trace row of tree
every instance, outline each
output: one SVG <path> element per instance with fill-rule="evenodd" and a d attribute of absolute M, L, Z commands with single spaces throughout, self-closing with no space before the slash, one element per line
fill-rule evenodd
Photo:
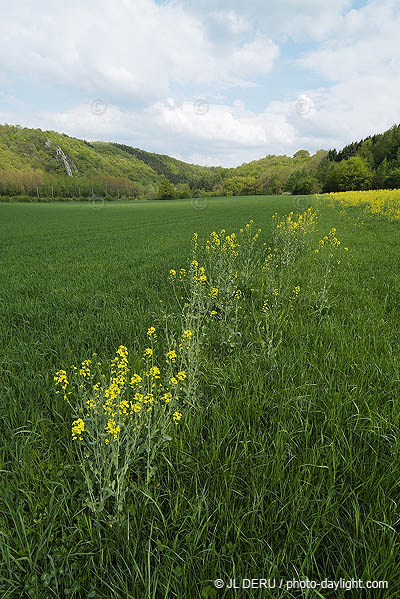
<path fill-rule="evenodd" d="M 333 149 L 328 152 L 324 160 L 315 168 L 309 164 L 290 176 L 285 188 L 293 193 L 313 193 L 317 191 L 332 192 L 350 190 L 385 189 L 400 188 L 400 125 L 395 125 L 387 131 L 381 134 L 370 136 L 360 141 L 349 144 L 339 151 Z"/>
<path fill-rule="evenodd" d="M 0 146 L 0 196 L 28 196 L 41 198 L 102 196 L 111 199 L 117 198 L 160 199 L 185 198 L 207 195 L 223 196 L 290 193 L 295 194 L 307 194 L 336 191 L 390 188 L 400 188 L 400 126 L 395 126 L 385 132 L 345 146 L 342 150 L 318 151 L 312 156 L 306 149 L 296 152 L 293 157 L 270 155 L 235 168 L 205 167 L 187 164 L 167 156 L 154 154 L 119 144 L 90 143 L 66 137 L 50 132 L 45 135 L 40 131 L 3 126 L 0 131 L 6 142 Z M 56 143 L 62 143 L 79 167 L 78 172 L 71 177 L 67 176 L 53 156 Z M 31 162 L 45 167 L 22 166 L 29 164 L 28 157 L 33 157 Z M 109 174 L 114 167 L 118 175 Z M 56 165 L 56 169 L 49 159 L 49 155 Z M 3 166 L 12 163 L 19 166 Z M 89 174 L 82 172 L 83 166 Z"/>

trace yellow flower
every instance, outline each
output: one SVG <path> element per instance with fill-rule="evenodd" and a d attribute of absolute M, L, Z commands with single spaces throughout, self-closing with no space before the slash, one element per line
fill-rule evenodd
<path fill-rule="evenodd" d="M 130 383 L 131 386 L 134 386 L 142 382 L 142 377 L 138 374 L 134 373 L 132 377 Z"/>
<path fill-rule="evenodd" d="M 146 359 L 152 356 L 153 354 L 153 350 L 150 348 L 146 348 L 144 352 L 144 356 Z"/>
<path fill-rule="evenodd" d="M 110 385 L 105 391 L 105 397 L 110 399 L 111 400 L 115 399 L 117 396 L 121 394 L 121 390 L 120 386 L 116 383 L 112 382 Z"/>
<path fill-rule="evenodd" d="M 169 350 L 166 355 L 167 355 L 167 363 L 168 361 L 168 360 L 174 362 L 176 361 L 177 355 L 175 350 Z"/>
<path fill-rule="evenodd" d="M 179 371 L 176 376 L 180 381 L 182 381 L 186 379 L 187 377 L 187 375 L 185 371 Z"/>
<path fill-rule="evenodd" d="M 147 404 L 148 403 L 152 404 L 154 401 L 154 397 L 152 393 L 147 393 L 143 398 L 143 403 Z"/>
<path fill-rule="evenodd" d="M 169 382 L 170 384 L 174 385 L 178 385 L 178 381 L 177 378 L 173 377 L 172 377 Z"/>
<path fill-rule="evenodd" d="M 97 404 L 95 400 L 93 399 L 88 399 L 86 402 L 87 407 L 88 405 L 88 409 L 91 409 L 96 410 L 97 406 Z"/>
<path fill-rule="evenodd" d="M 150 339 L 156 339 L 156 330 L 154 326 L 148 327 L 147 334 Z"/>
<path fill-rule="evenodd" d="M 74 440 L 78 440 L 76 439 L 82 440 L 82 434 L 85 430 L 85 425 L 84 421 L 80 418 L 72 422 L 72 439 Z"/>
<path fill-rule="evenodd" d="M 182 417 L 182 413 L 178 411 L 175 411 L 173 415 L 173 418 L 175 422 L 179 422 L 180 421 Z"/>
<path fill-rule="evenodd" d="M 67 378 L 67 374 L 65 370 L 60 370 L 54 375 L 54 379 L 56 386 L 56 387 L 60 387 L 62 391 L 65 391 L 69 383 L 68 379 Z M 56 394 L 60 393 L 60 389 L 56 389 Z"/>
<path fill-rule="evenodd" d="M 122 358 L 127 358 L 128 354 L 128 350 L 126 346 L 121 345 L 118 349 L 116 353 L 118 353 L 116 354 Z"/>
<path fill-rule="evenodd" d="M 129 414 L 128 413 L 129 406 L 129 402 L 126 400 L 124 400 L 120 402 L 119 407 L 120 411 L 125 415 Z"/>
<path fill-rule="evenodd" d="M 210 316 L 211 318 L 217 315 L 217 312 L 214 310 L 213 309 L 210 313 Z"/>
<path fill-rule="evenodd" d="M 119 432 L 120 434 L 120 425 L 117 425 L 116 422 L 114 418 L 109 418 L 108 421 L 105 431 L 107 434 L 112 435 L 116 440 L 118 437 Z"/>
<path fill-rule="evenodd" d="M 152 366 L 149 371 L 149 375 L 156 379 L 160 378 L 160 369 L 156 366 Z"/>
<path fill-rule="evenodd" d="M 143 394 L 142 394 L 138 392 L 136 393 L 135 393 L 134 397 L 135 401 L 140 402 L 143 400 Z"/>
<path fill-rule="evenodd" d="M 81 367 L 79 371 L 79 374 L 84 377 L 89 377 L 91 372 L 90 370 L 91 360 L 86 360 L 82 362 Z"/>
<path fill-rule="evenodd" d="M 172 394 L 169 392 L 166 393 L 161 396 L 161 397 L 165 402 L 167 404 L 171 401 L 172 397 Z"/>
<path fill-rule="evenodd" d="M 141 411 L 142 407 L 141 403 L 139 402 L 134 402 L 130 401 L 130 406 L 131 414 L 137 413 Z"/>
<path fill-rule="evenodd" d="M 210 294 L 211 298 L 215 299 L 217 297 L 218 293 L 218 288 L 212 288 L 210 292 Z"/>

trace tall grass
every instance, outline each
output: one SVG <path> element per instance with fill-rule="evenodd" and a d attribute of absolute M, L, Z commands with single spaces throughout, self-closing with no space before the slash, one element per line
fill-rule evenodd
<path fill-rule="evenodd" d="M 53 373 L 94 354 L 107 361 L 121 344 L 128 346 L 132 357 L 142 355 L 145 331 L 161 312 L 174 315 L 167 320 L 169 332 L 177 323 L 189 296 L 169 282 L 169 270 L 191 262 L 190 239 L 194 230 L 206 242 L 209 231 L 237 230 L 250 219 L 262 230 L 259 241 L 267 257 L 274 254 L 274 212 L 278 222 L 294 208 L 290 198 L 210 199 L 205 210 L 197 213 L 188 202 L 106 206 L 95 212 L 86 205 L 2 205 L 2 274 L 0 343 L 2 410 L 0 545 L 1 574 L 0 587 L 4 597 L 188 598 L 232 596 L 236 591 L 213 588 L 215 578 L 340 579 L 388 580 L 388 589 L 373 591 L 373 596 L 395 598 L 399 593 L 398 488 L 399 282 L 398 224 L 376 216 L 342 214 L 332 206 L 319 206 L 319 219 L 306 247 L 284 266 L 274 256 L 256 282 L 251 258 L 238 287 L 243 308 L 225 318 L 222 306 L 205 306 L 219 317 L 207 319 L 207 336 L 202 346 L 201 388 L 196 397 L 196 409 L 186 409 L 150 480 L 132 483 L 124 500 L 124 520 L 100 522 L 85 504 L 86 490 L 71 433 L 71 411 L 62 396 L 53 394 Z M 339 258 L 314 252 L 331 229 L 348 250 Z M 347 597 L 348 591 L 305 591 L 302 596 Z M 297 591 L 275 589 L 274 597 L 300 597 Z M 323 277 L 328 263 L 331 270 L 325 288 Z M 351 597 L 364 597 L 363 591 L 351 590 Z M 267 596 L 265 591 L 252 591 L 252 596 Z M 237 334 L 230 338 L 232 321 Z"/>

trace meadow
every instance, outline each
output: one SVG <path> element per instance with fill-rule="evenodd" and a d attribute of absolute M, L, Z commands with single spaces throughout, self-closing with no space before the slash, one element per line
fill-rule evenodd
<path fill-rule="evenodd" d="M 370 597 L 396 598 L 400 594 L 399 536 L 399 409 L 400 251 L 399 222 L 382 213 L 365 210 L 360 202 L 336 202 L 328 197 L 255 196 L 171 201 L 0 205 L 1 248 L 0 335 L 1 446 L 0 451 L 0 588 L 3 599 L 38 598 L 204 599 L 218 597 L 365 597 L 366 590 L 294 589 L 279 584 L 293 579 L 387 581 L 389 588 L 370 590 Z M 87 501 L 87 486 L 79 464 L 78 440 L 71 437 L 72 412 L 67 400 L 55 392 L 54 375 L 96 355 L 100 365 L 109 364 L 120 346 L 128 348 L 132 373 L 139 368 L 154 324 L 161 347 L 190 315 L 200 343 L 196 391 L 183 407 L 147 478 L 132 473 L 117 516 L 109 510 L 97 516 Z M 252 229 L 238 279 L 242 282 L 229 306 L 215 301 L 222 294 L 224 273 L 236 274 L 231 261 L 219 258 L 221 243 L 236 260 L 234 240 Z M 193 261 L 193 232 L 199 249 L 208 239 L 217 258 L 207 263 L 219 284 L 206 294 Z M 277 589 L 226 589 L 229 579 L 276 579 Z M 299 244 L 290 242 L 299 214 L 317 214 Z M 192 303 L 185 304 L 187 289 L 178 280 L 181 267 L 192 275 Z M 199 306 L 210 314 L 210 324 L 198 325 Z M 215 579 L 224 581 L 223 589 L 214 587 Z"/>

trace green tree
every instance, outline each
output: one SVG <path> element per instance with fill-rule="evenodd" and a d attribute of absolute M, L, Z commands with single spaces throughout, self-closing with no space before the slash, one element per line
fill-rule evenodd
<path fill-rule="evenodd" d="M 164 178 L 160 181 L 158 188 L 158 193 L 157 195 L 158 199 L 172 199 L 176 197 L 176 191 L 175 187 L 171 182 Z"/>
<path fill-rule="evenodd" d="M 298 150 L 293 156 L 294 158 L 303 159 L 308 159 L 310 156 L 310 154 L 308 150 L 307 150 L 301 149 L 303 150 Z"/>
<path fill-rule="evenodd" d="M 387 175 L 385 184 L 387 188 L 394 189 L 399 189 L 400 187 L 400 168 L 394 168 Z"/>
<path fill-rule="evenodd" d="M 388 173 L 388 162 L 386 156 L 377 168 L 372 181 L 372 187 L 376 189 L 384 189 L 386 186 L 386 181 Z"/>
<path fill-rule="evenodd" d="M 359 156 L 354 156 L 337 164 L 335 168 L 336 172 L 336 178 L 339 191 L 352 190 L 365 190 L 371 188 L 373 173 L 363 158 Z"/>
<path fill-rule="evenodd" d="M 306 195 L 313 194 L 321 192 L 322 186 L 316 177 L 308 176 L 299 180 L 296 184 L 294 188 L 293 193 L 297 195 Z"/>
<path fill-rule="evenodd" d="M 193 195 L 188 184 L 186 183 L 181 183 L 176 186 L 176 197 L 181 199 L 185 198 L 189 198 Z"/>
<path fill-rule="evenodd" d="M 360 149 L 359 149 L 357 154 L 363 158 L 364 158 L 368 166 L 373 169 L 374 167 L 374 159 L 373 146 L 371 138 L 368 138 L 362 142 Z"/>

